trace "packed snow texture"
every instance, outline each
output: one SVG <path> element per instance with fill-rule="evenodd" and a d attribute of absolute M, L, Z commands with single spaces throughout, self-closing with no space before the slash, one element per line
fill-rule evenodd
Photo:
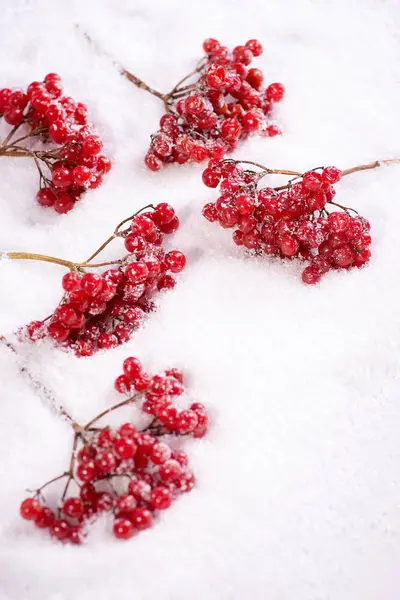
<path fill-rule="evenodd" d="M 0 18 L 1 86 L 24 86 L 52 71 L 61 73 L 67 93 L 86 103 L 115 166 L 100 189 L 89 192 L 73 211 L 64 217 L 36 205 L 37 174 L 31 161 L 1 158 L 0 201 L 0 250 L 32 251 L 81 261 L 105 240 L 118 222 L 149 202 L 167 201 L 175 207 L 183 225 L 168 244 L 187 253 L 188 264 L 177 288 L 158 297 L 159 309 L 130 343 L 84 360 L 55 349 L 49 343 L 22 348 L 20 358 L 80 422 L 117 401 L 113 383 L 126 356 L 136 354 L 153 373 L 172 366 L 184 369 L 192 399 L 206 404 L 212 423 L 208 437 L 185 443 L 199 484 L 161 516 L 156 526 L 125 543 L 111 538 L 109 521 L 97 523 L 83 548 L 61 545 L 19 518 L 18 509 L 26 488 L 36 487 L 64 469 L 71 446 L 71 432 L 21 374 L 14 354 L 1 347 L 0 600 L 233 600 L 397 600 L 400 568 L 399 389 L 400 364 L 399 257 L 400 204 L 399 199 L 400 165 L 352 175 L 338 185 L 338 201 L 358 210 L 372 221 L 373 257 L 367 269 L 329 273 L 316 288 L 301 284 L 299 262 L 248 258 L 232 243 L 230 234 L 201 217 L 201 206 L 217 194 L 201 185 L 201 165 L 174 166 L 154 175 L 143 167 L 143 157 L 162 110 L 161 102 L 121 78 L 110 56 L 157 88 L 166 91 L 197 63 L 204 37 L 213 36 L 232 47 L 254 37 L 262 41 L 265 53 L 253 64 L 264 70 L 267 82 L 282 81 L 288 91 L 275 116 L 285 135 L 272 139 L 254 138 L 238 147 L 235 157 L 259 161 L 273 168 L 302 170 L 332 163 L 342 168 L 400 154 L 398 1 L 342 0 L 331 2 L 303 0 L 168 2 L 133 0 L 60 1 L 18 0 L 2 3 Z M 0 261 L 0 331 L 9 336 L 18 326 L 51 313 L 59 298 L 62 267 L 40 263 Z M 74 25 L 86 30 L 110 55 L 95 52 Z"/>

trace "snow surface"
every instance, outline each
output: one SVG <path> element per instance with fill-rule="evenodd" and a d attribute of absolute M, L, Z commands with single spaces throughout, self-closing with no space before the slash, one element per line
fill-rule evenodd
<path fill-rule="evenodd" d="M 399 418 L 400 335 L 398 234 L 400 227 L 399 187 L 400 167 L 393 166 L 348 177 L 339 185 L 339 201 L 358 209 L 373 222 L 373 259 L 367 270 L 328 274 L 317 288 L 307 288 L 299 281 L 299 264 L 246 258 L 231 242 L 229 234 L 201 218 L 200 207 L 216 195 L 200 183 L 201 166 L 172 167 L 154 175 L 145 170 L 141 161 L 162 109 L 157 100 L 122 79 L 107 56 L 97 55 L 73 27 L 77 22 L 128 68 L 159 89 L 168 90 L 199 59 L 202 40 L 211 35 L 232 46 L 257 36 L 264 43 L 265 53 L 256 63 L 265 71 L 267 82 L 284 81 L 288 93 L 276 116 L 286 134 L 271 140 L 255 138 L 238 149 L 235 156 L 260 161 L 271 167 L 301 170 L 330 163 L 342 167 L 400 155 L 398 1 L 338 0 L 331 2 L 304 0 L 205 0 L 201 2 L 125 0 L 65 1 L 3 0 L 0 13 L 0 84 L 19 87 L 52 71 L 61 72 L 68 93 L 87 104 L 116 165 L 103 186 L 89 194 L 71 214 L 61 217 L 35 206 L 36 171 L 28 162 L 1 158 L 0 203 L 0 250 L 28 250 L 81 260 L 105 239 L 118 221 L 150 201 L 168 201 L 177 208 L 183 225 L 170 244 L 188 253 L 188 266 L 175 290 L 159 298 L 159 309 L 130 344 L 83 361 L 44 345 L 24 355 L 31 370 L 81 422 L 116 400 L 112 385 L 125 357 L 134 353 L 155 373 L 173 365 L 186 370 L 191 396 L 206 405 L 213 419 L 208 437 L 187 444 L 199 484 L 165 513 L 156 527 L 125 543 L 111 539 L 106 522 L 95 527 L 85 547 L 58 545 L 19 518 L 18 508 L 25 491 L 64 469 L 72 433 L 20 374 L 14 355 L 1 347 L 0 570 L 0 599 L 10 600 L 398 600 L 400 541 Z M 0 264 L 0 331 L 8 335 L 18 326 L 49 314 L 60 296 L 61 267 L 4 260 Z"/>

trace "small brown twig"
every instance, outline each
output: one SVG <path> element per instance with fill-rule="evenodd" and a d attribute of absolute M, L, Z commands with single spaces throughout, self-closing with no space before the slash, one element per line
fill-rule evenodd
<path fill-rule="evenodd" d="M 194 90 L 198 88 L 201 83 L 204 69 L 208 62 L 208 57 L 202 57 L 195 69 L 178 81 L 169 93 L 163 93 L 151 87 L 140 78 L 125 68 L 117 61 L 102 49 L 91 37 L 87 32 L 82 30 L 80 26 L 76 24 L 76 27 L 93 48 L 98 52 L 109 57 L 112 62 L 118 69 L 122 76 L 139 88 L 162 100 L 167 113 L 176 114 L 171 106 L 173 100 L 187 96 Z M 181 86 L 189 79 L 197 74 L 201 74 L 199 80 L 191 84 Z"/>
<path fill-rule="evenodd" d="M 276 191 L 281 191 L 290 188 L 294 180 L 303 177 L 304 173 L 289 170 L 279 169 L 271 169 L 257 162 L 230 159 L 226 159 L 221 162 L 240 165 L 241 164 L 249 164 L 261 169 L 261 173 L 257 173 L 257 181 L 261 180 L 265 176 L 278 174 L 285 175 L 290 175 L 294 176 L 287 184 L 272 188 Z M 379 160 L 349 168 L 341 171 L 342 177 L 361 171 L 373 169 L 380 167 L 383 165 L 400 163 L 400 159 L 386 159 L 384 160 Z M 338 204 L 336 205 L 344 210 L 350 210 Z M 215 168 L 221 163 L 217 163 L 212 167 Z M 319 167 L 317 169 L 321 169 L 324 167 Z M 330 202 L 331 204 L 335 204 L 334 202 Z"/>

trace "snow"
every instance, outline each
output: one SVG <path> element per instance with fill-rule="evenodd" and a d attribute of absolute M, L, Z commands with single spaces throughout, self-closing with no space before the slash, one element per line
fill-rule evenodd
<path fill-rule="evenodd" d="M 154 373 L 172 365 L 184 369 L 191 398 L 207 405 L 213 424 L 207 438 L 186 443 L 199 485 L 163 515 L 155 527 L 124 543 L 111 539 L 108 522 L 99 522 L 83 548 L 58 545 L 18 517 L 18 506 L 26 491 L 62 471 L 70 450 L 71 432 L 20 372 L 15 356 L 3 346 L 0 350 L 1 395 L 0 600 L 223 600 L 393 600 L 398 598 L 400 537 L 399 422 L 400 339 L 398 233 L 400 226 L 398 188 L 400 165 L 348 176 L 338 187 L 338 202 L 355 207 L 372 221 L 374 257 L 368 269 L 330 274 L 314 289 L 300 283 L 300 264 L 247 258 L 231 242 L 229 234 L 201 218 L 200 207 L 216 195 L 200 183 L 201 166 L 171 167 L 155 175 L 144 169 L 141 161 L 162 110 L 157 100 L 121 78 L 107 55 L 96 53 L 74 26 L 79 23 L 108 53 L 153 86 L 166 91 L 195 65 L 204 37 L 213 36 L 232 46 L 254 37 L 261 39 L 266 52 L 257 61 L 269 82 L 283 81 L 288 92 L 276 115 L 285 135 L 269 140 L 255 138 L 238 148 L 236 157 L 259 161 L 273 168 L 305 169 L 331 163 L 344 168 L 382 158 L 400 156 L 398 3 L 394 0 L 339 0 L 330 3 L 307 0 L 167 2 L 14 0 L 1 6 L 0 84 L 19 87 L 52 71 L 61 73 L 67 92 L 87 104 L 115 165 L 102 187 L 89 193 L 74 211 L 61 217 L 34 204 L 38 176 L 30 162 L 1 158 L 0 203 L 0 251 L 33 251 L 78 260 L 93 252 L 121 219 L 153 200 L 173 203 L 183 224 L 169 245 L 187 252 L 188 266 L 175 290 L 159 297 L 159 309 L 129 344 L 82 361 L 46 345 L 21 349 L 21 359 L 79 422 L 116 402 L 112 384 L 126 355 L 137 355 Z M 49 314 L 60 296 L 61 266 L 3 260 L 0 264 L 0 331 L 7 336 L 20 325 Z"/>

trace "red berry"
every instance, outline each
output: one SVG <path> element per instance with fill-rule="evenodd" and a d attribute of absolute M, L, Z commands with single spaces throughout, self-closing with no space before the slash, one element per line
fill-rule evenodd
<path fill-rule="evenodd" d="M 134 533 L 134 528 L 132 522 L 126 518 L 118 518 L 114 521 L 113 530 L 114 536 L 119 539 L 124 539 L 124 540 L 128 539 L 132 537 Z"/>
<path fill-rule="evenodd" d="M 181 252 L 176 250 L 174 250 L 167 253 L 164 258 L 164 263 L 167 269 L 174 273 L 178 273 L 182 271 L 185 267 L 186 263 L 186 259 L 185 255 Z"/>
<path fill-rule="evenodd" d="M 135 427 L 132 423 L 128 422 L 120 426 L 118 432 L 121 437 L 133 437 L 136 433 L 137 431 Z"/>
<path fill-rule="evenodd" d="M 180 223 L 179 219 L 175 214 L 175 216 L 170 222 L 166 223 L 161 223 L 160 222 L 159 227 L 162 233 L 169 234 L 171 234 L 175 232 L 179 227 Z"/>
<path fill-rule="evenodd" d="M 155 171 L 159 171 L 161 168 L 163 163 L 162 162 L 153 152 L 148 152 L 145 157 L 144 161 L 146 165 L 150 170 Z"/>
<path fill-rule="evenodd" d="M 87 167 L 82 165 L 78 165 L 73 169 L 72 174 L 72 178 L 74 185 L 79 186 L 85 186 L 89 181 L 92 175 L 91 170 Z"/>
<path fill-rule="evenodd" d="M 59 519 L 54 521 L 54 522 L 50 529 L 50 534 L 54 537 L 60 541 L 66 541 L 70 536 L 71 531 L 71 527 L 68 522 L 62 519 Z"/>
<path fill-rule="evenodd" d="M 72 181 L 71 173 L 69 169 L 62 167 L 53 170 L 52 177 L 52 181 L 55 186 L 62 188 L 67 187 L 71 185 Z"/>
<path fill-rule="evenodd" d="M 306 173 L 305 173 L 303 177 L 303 183 L 304 187 L 313 192 L 318 191 L 322 186 L 322 177 L 318 172 L 314 171 L 310 171 Z"/>
<path fill-rule="evenodd" d="M 176 425 L 179 433 L 184 434 L 188 433 L 194 430 L 198 424 L 198 420 L 197 415 L 195 411 L 188 409 L 190 410 L 185 410 L 179 413 Z"/>
<path fill-rule="evenodd" d="M 266 132 L 269 137 L 275 137 L 276 135 L 280 135 L 282 132 L 280 128 L 278 126 L 274 125 L 271 125 L 266 128 Z"/>
<path fill-rule="evenodd" d="M 127 375 L 123 374 L 123 375 L 118 376 L 116 380 L 115 381 L 115 388 L 118 392 L 126 394 L 130 392 L 132 388 L 132 384 L 131 380 Z"/>
<path fill-rule="evenodd" d="M 9 105 L 10 98 L 14 92 L 10 89 L 8 88 L 4 88 L 0 90 L 0 113 L 2 113 L 6 110 Z"/>
<path fill-rule="evenodd" d="M 302 279 L 304 283 L 309 284 L 315 284 L 319 282 L 321 278 L 321 275 L 315 271 L 310 266 L 305 268 L 302 274 Z"/>
<path fill-rule="evenodd" d="M 118 499 L 116 503 L 116 508 L 118 513 L 129 513 L 134 509 L 136 508 L 137 504 L 137 502 L 134 496 L 130 494 L 122 494 Z"/>
<path fill-rule="evenodd" d="M 220 48 L 220 42 L 217 40 L 213 38 L 207 38 L 203 43 L 203 47 L 204 51 L 208 54 L 212 54 L 215 51 Z"/>
<path fill-rule="evenodd" d="M 96 468 L 95 463 L 91 460 L 92 461 L 87 461 L 78 465 L 76 473 L 78 478 L 85 483 L 93 481 L 96 477 Z"/>
<path fill-rule="evenodd" d="M 61 81 L 61 77 L 59 74 L 51 72 L 52 73 L 47 74 L 44 79 L 45 82 L 55 81 L 59 82 Z"/>
<path fill-rule="evenodd" d="M 244 131 L 249 132 L 253 132 L 257 130 L 259 126 L 260 122 L 260 118 L 258 114 L 256 112 L 252 111 L 248 111 L 243 115 L 242 120 L 242 124 Z"/>
<path fill-rule="evenodd" d="M 41 529 L 49 528 L 53 525 L 55 520 L 55 516 L 52 510 L 46 507 L 43 507 L 42 510 L 35 519 L 35 526 Z"/>
<path fill-rule="evenodd" d="M 28 99 L 27 95 L 22 92 L 18 90 L 15 90 L 11 95 L 9 99 L 9 107 L 14 107 L 22 109 L 24 109 L 28 103 Z"/>
<path fill-rule="evenodd" d="M 341 170 L 337 168 L 332 166 L 333 167 L 325 167 L 322 171 L 322 177 L 324 181 L 330 184 L 334 184 L 338 182 L 341 178 L 342 174 Z"/>
<path fill-rule="evenodd" d="M 34 520 L 38 518 L 42 512 L 42 508 L 39 502 L 34 498 L 28 498 L 22 502 L 20 506 L 20 515 L 26 520 Z"/>
<path fill-rule="evenodd" d="M 253 68 L 249 70 L 247 75 L 246 80 L 253 88 L 258 89 L 262 86 L 264 80 L 264 76 L 262 71 L 261 70 L 256 68 Z"/>
<path fill-rule="evenodd" d="M 351 221 L 350 216 L 346 213 L 338 212 L 334 212 L 329 214 L 328 218 L 328 222 L 330 227 L 332 231 L 336 234 L 342 233 L 348 230 Z"/>
<path fill-rule="evenodd" d="M 128 280 L 136 284 L 144 282 L 147 278 L 149 274 L 148 269 L 145 263 L 140 261 L 129 263 L 125 270 L 125 275 Z"/>
<path fill-rule="evenodd" d="M 162 480 L 166 482 L 173 482 L 177 480 L 180 476 L 182 472 L 182 468 L 179 462 L 174 459 L 169 459 L 162 464 L 159 469 L 159 475 Z"/>
<path fill-rule="evenodd" d="M 95 458 L 95 466 L 97 471 L 103 475 L 111 473 L 115 468 L 117 463 L 114 455 L 111 451 L 105 450 L 98 453 Z"/>
<path fill-rule="evenodd" d="M 110 160 L 106 156 L 102 155 L 101 155 L 97 157 L 96 167 L 97 171 L 101 174 L 105 174 L 109 172 L 111 170 L 112 164 Z"/>
<path fill-rule="evenodd" d="M 283 84 L 279 83 L 273 83 L 268 86 L 266 90 L 266 97 L 269 102 L 278 102 L 282 100 L 284 96 L 285 90 Z"/>
<path fill-rule="evenodd" d="M 137 358 L 129 357 L 123 361 L 123 370 L 126 376 L 133 379 L 137 377 L 142 374 L 142 366 L 140 362 Z"/>
<path fill-rule="evenodd" d="M 225 84 L 226 73 L 224 67 L 216 64 L 212 64 L 208 69 L 206 78 L 207 84 L 210 88 L 218 89 L 224 86 Z"/>
<path fill-rule="evenodd" d="M 163 463 L 171 457 L 171 449 L 166 443 L 162 442 L 157 442 L 151 447 L 151 451 L 150 458 L 153 463 L 159 465 Z"/>
<path fill-rule="evenodd" d="M 247 41 L 245 45 L 245 47 L 249 49 L 252 53 L 254 57 L 260 56 L 263 52 L 263 48 L 261 44 L 258 40 L 254 39 L 250 39 L 252 40 Z"/>
<path fill-rule="evenodd" d="M 62 194 L 59 194 L 53 205 L 56 212 L 60 214 L 64 214 L 69 212 L 74 206 L 74 200 L 69 194 L 65 193 L 60 193 Z"/>
<path fill-rule="evenodd" d="M 49 188 L 43 188 L 38 191 L 36 198 L 37 198 L 38 203 L 42 206 L 47 207 L 53 206 L 56 200 L 56 196 L 54 192 Z"/>
<path fill-rule="evenodd" d="M 114 447 L 116 454 L 122 458 L 122 459 L 127 460 L 131 458 L 135 455 L 137 447 L 131 438 L 127 437 L 121 437 L 120 439 L 116 439 L 114 443 Z"/>
<path fill-rule="evenodd" d="M 63 507 L 62 511 L 63 509 L 64 514 L 71 518 L 78 519 L 82 516 L 84 511 L 84 507 L 83 503 L 81 499 L 76 497 L 71 497 L 64 501 Z"/>
<path fill-rule="evenodd" d="M 294 237 L 288 234 L 284 234 L 280 241 L 280 247 L 281 251 L 285 256 L 290 257 L 296 255 L 299 249 L 299 244 L 298 240 Z"/>
<path fill-rule="evenodd" d="M 142 508 L 135 508 L 130 514 L 132 523 L 135 528 L 139 530 L 144 530 L 148 528 L 152 525 L 152 518 L 153 520 L 152 514 L 148 509 Z"/>
<path fill-rule="evenodd" d="M 69 135 L 69 129 L 65 122 L 65 121 L 61 120 L 56 120 L 51 123 L 49 127 L 49 134 L 53 141 L 57 143 L 62 144 L 66 141 Z"/>
<path fill-rule="evenodd" d="M 240 194 L 236 196 L 234 204 L 239 213 L 242 215 L 248 216 L 253 212 L 255 205 L 254 201 L 252 197 L 246 194 Z"/>
<path fill-rule="evenodd" d="M 231 118 L 229 119 L 225 119 L 222 124 L 221 129 L 221 134 L 224 139 L 229 140 L 235 140 L 240 137 L 241 131 L 241 126 L 239 121 L 235 118 Z"/>
<path fill-rule="evenodd" d="M 166 224 L 171 223 L 175 216 L 175 212 L 172 206 L 164 202 L 165 203 L 159 203 L 156 207 L 154 212 L 155 222 L 158 224 Z"/>
<path fill-rule="evenodd" d="M 64 341 L 69 337 L 70 329 L 59 322 L 55 321 L 48 326 L 48 334 L 56 341 L 60 343 Z"/>
<path fill-rule="evenodd" d="M 211 203 L 208 203 L 203 207 L 202 212 L 203 216 L 210 222 L 214 222 L 218 220 L 218 213 L 216 207 L 214 203 L 210 202 Z"/>
<path fill-rule="evenodd" d="M 102 280 L 100 276 L 93 273 L 85 273 L 82 277 L 80 282 L 81 286 L 81 290 L 87 294 L 92 297 L 96 296 L 102 289 Z"/>
<path fill-rule="evenodd" d="M 253 58 L 253 55 L 251 51 L 248 47 L 242 46 L 238 46 L 234 48 L 233 53 L 233 57 L 235 61 L 243 64 L 247 66 L 248 65 L 250 64 Z"/>
<path fill-rule="evenodd" d="M 7 123 L 14 126 L 20 125 L 22 122 L 24 117 L 22 108 L 17 107 L 11 107 L 6 109 L 4 113 L 4 118 Z"/>
<path fill-rule="evenodd" d="M 98 136 L 94 135 L 89 135 L 83 140 L 82 145 L 82 149 L 83 155 L 88 157 L 98 155 L 101 150 L 103 145 L 101 140 Z"/>
<path fill-rule="evenodd" d="M 335 263 L 338 267 L 344 268 L 350 266 L 354 261 L 354 254 L 352 250 L 349 245 L 343 244 L 335 249 L 332 256 Z"/>
<path fill-rule="evenodd" d="M 151 493 L 151 503 L 153 510 L 163 510 L 167 509 L 171 506 L 172 502 L 172 496 L 170 490 L 166 487 L 160 486 L 153 489 Z"/>
<path fill-rule="evenodd" d="M 219 184 L 221 179 L 221 175 L 217 171 L 210 168 L 206 168 L 202 175 L 202 177 L 203 183 L 208 187 L 212 188 L 216 188 Z"/>

